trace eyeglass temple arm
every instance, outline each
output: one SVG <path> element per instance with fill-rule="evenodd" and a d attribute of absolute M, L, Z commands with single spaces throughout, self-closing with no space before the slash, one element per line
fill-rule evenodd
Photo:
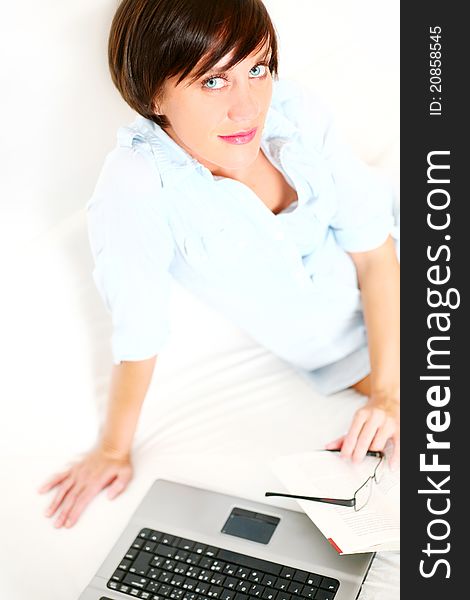
<path fill-rule="evenodd" d="M 272 496 L 283 497 L 313 501 L 332 504 L 341 506 L 352 507 L 356 504 L 354 499 L 337 499 L 316 497 L 296 495 L 288 494 L 284 493 L 266 492 L 264 496 Z"/>
<path fill-rule="evenodd" d="M 366 452 L 366 456 L 370 456 L 378 458 L 381 458 L 385 456 L 383 452 L 381 451 L 372 451 L 370 450 Z M 338 453 L 342 450 L 340 449 L 326 449 L 327 450 L 325 451 Z"/>

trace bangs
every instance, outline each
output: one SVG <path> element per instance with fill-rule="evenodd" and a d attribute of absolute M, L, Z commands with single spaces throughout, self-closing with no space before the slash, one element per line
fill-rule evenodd
<path fill-rule="evenodd" d="M 276 33 L 264 5 L 256 0 L 222 0 L 208 3 L 195 0 L 187 14 L 187 23 L 176 37 L 172 50 L 174 71 L 170 76 L 178 76 L 176 86 L 188 77 L 188 86 L 214 68 L 227 54 L 233 52 L 231 59 L 217 70 L 228 70 L 255 52 L 260 52 L 265 46 L 265 51 L 259 60 L 264 60 L 268 62 L 271 73 L 277 76 L 278 64 Z M 177 59 L 181 56 L 181 62 Z"/>

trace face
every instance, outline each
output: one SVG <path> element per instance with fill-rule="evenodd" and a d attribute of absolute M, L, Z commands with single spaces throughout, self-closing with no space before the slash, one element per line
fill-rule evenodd
<path fill-rule="evenodd" d="M 262 58 L 266 48 L 262 48 L 236 65 L 229 71 L 222 72 L 233 54 L 228 54 L 208 73 L 189 86 L 187 78 L 175 87 L 175 78 L 167 80 L 162 101 L 157 105 L 158 112 L 165 115 L 172 125 L 164 130 L 176 142 L 214 174 L 239 179 L 247 177 L 259 154 L 261 135 L 267 113 L 270 105 L 272 93 L 272 77 L 266 60 Z M 224 137 L 255 129 L 254 135 L 224 139 Z"/>

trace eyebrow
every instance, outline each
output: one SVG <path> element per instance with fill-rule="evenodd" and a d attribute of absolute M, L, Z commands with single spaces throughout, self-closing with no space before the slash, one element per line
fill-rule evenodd
<path fill-rule="evenodd" d="M 218 67 L 216 66 L 208 70 L 204 75 L 215 72 L 220 75 L 225 75 L 228 69 L 227 68 L 228 64 Z M 266 50 L 268 51 L 258 53 L 253 59 L 254 61 L 258 61 L 263 59 L 268 61 L 271 57 L 271 49 Z"/>

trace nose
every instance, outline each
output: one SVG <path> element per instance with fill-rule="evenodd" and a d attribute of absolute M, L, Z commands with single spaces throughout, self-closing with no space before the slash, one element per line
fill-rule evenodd
<path fill-rule="evenodd" d="M 260 104 L 257 99 L 253 90 L 248 86 L 235 86 L 232 91 L 228 112 L 228 116 L 234 123 L 242 123 L 247 126 L 249 126 L 255 123 L 260 113 Z"/>

